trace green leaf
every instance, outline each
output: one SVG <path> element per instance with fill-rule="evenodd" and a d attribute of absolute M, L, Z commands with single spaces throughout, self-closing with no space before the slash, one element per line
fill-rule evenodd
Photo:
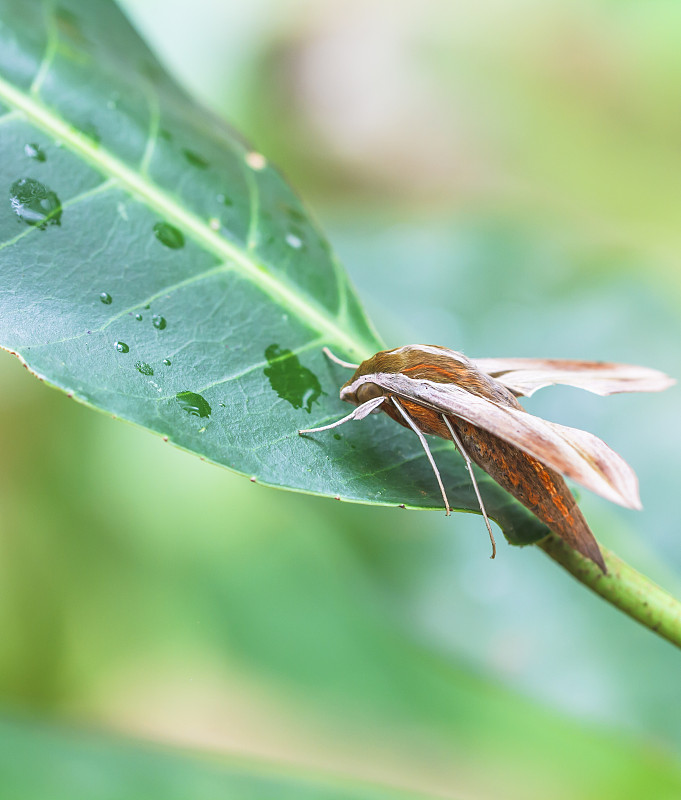
<path fill-rule="evenodd" d="M 165 74 L 113 2 L 0 0 L 0 191 L 6 192 L 0 211 L 0 344 L 18 355 L 36 375 L 84 403 L 157 432 L 184 449 L 270 485 L 364 502 L 429 508 L 442 506 L 435 482 L 417 439 L 386 418 L 374 418 L 313 438 L 298 438 L 297 428 L 318 426 L 346 413 L 337 390 L 349 375 L 322 355 L 323 345 L 356 362 L 382 348 L 332 250 L 280 173 L 219 120 L 186 97 Z M 481 472 L 480 479 L 488 508 L 513 543 L 536 541 L 548 530 Z M 435 449 L 453 506 L 477 511 L 477 503 L 461 459 L 444 443 Z"/>
<path fill-rule="evenodd" d="M 48 797 L 53 800 L 98 800 L 105 798 L 120 800 L 187 800 L 213 800 L 217 798 L 236 798 L 243 800 L 370 800 L 426 800 L 425 795 L 365 785 L 342 779 L 307 775 L 278 765 L 218 757 L 209 758 L 175 750 L 86 733 L 16 720 L 0 720 L 0 782 L 3 796 L 29 800 Z"/>

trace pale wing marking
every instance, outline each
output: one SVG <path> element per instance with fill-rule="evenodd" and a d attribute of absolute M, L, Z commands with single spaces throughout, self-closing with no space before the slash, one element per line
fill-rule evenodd
<path fill-rule="evenodd" d="M 635 365 L 575 360 L 519 358 L 497 359 L 471 359 L 476 367 L 494 378 L 519 396 L 529 396 L 539 389 L 546 386 L 558 384 L 569 385 L 601 395 L 606 395 L 624 392 L 648 392 L 661 391 L 674 384 L 675 380 L 655 369 Z"/>

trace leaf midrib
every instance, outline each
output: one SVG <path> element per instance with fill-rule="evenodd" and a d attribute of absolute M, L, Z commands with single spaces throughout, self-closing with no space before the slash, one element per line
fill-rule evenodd
<path fill-rule="evenodd" d="M 315 330 L 343 349 L 366 359 L 374 349 L 347 330 L 334 318 L 282 279 L 271 274 L 264 264 L 214 231 L 199 217 L 181 206 L 161 188 L 129 167 L 100 145 L 96 145 L 83 134 L 72 127 L 33 97 L 25 94 L 0 77 L 0 97 L 10 106 L 23 113 L 32 123 L 71 150 L 109 179 L 114 180 L 130 194 L 136 196 L 165 219 L 178 227 L 189 237 L 223 261 L 232 263 L 235 270 Z"/>

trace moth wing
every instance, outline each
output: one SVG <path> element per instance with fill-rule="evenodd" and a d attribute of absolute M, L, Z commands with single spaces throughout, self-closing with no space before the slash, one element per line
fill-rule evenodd
<path fill-rule="evenodd" d="M 549 467 L 613 502 L 629 508 L 641 509 L 636 475 L 628 464 L 599 438 L 587 432 L 543 420 L 521 409 L 501 405 L 452 384 L 445 384 L 424 380 L 412 380 L 401 374 L 383 373 L 371 375 L 371 380 L 389 391 L 442 413 L 454 415 L 495 435 L 524 451 Z"/>
<path fill-rule="evenodd" d="M 638 478 L 628 463 L 602 440 L 589 432 L 547 421 L 540 421 L 551 427 L 578 455 L 587 464 L 592 467 L 622 499 L 614 501 L 626 507 L 638 510 L 642 508 L 639 492 Z M 590 488 L 588 484 L 575 477 L 577 481 Z M 568 472 L 564 472 L 568 477 L 572 477 Z"/>
<path fill-rule="evenodd" d="M 571 360 L 519 358 L 497 359 L 484 359 L 472 359 L 476 367 L 507 387 L 518 396 L 530 396 L 537 390 L 546 386 L 558 384 L 569 385 L 601 395 L 606 395 L 624 392 L 648 392 L 661 391 L 674 384 L 675 380 L 655 369 L 639 366 L 613 363 Z"/>

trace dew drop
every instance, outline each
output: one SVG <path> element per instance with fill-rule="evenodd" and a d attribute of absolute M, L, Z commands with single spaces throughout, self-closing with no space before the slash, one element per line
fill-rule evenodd
<path fill-rule="evenodd" d="M 211 408 L 207 401 L 199 394 L 188 391 L 177 393 L 176 399 L 182 409 L 192 416 L 203 417 L 209 417 L 211 413 Z"/>
<path fill-rule="evenodd" d="M 300 222 L 304 222 L 306 219 L 305 214 L 300 210 L 291 206 L 286 207 L 286 211 L 289 217 L 293 220 Z"/>
<path fill-rule="evenodd" d="M 31 178 L 23 178 L 14 182 L 10 189 L 10 201 L 12 209 L 18 217 L 29 225 L 44 229 L 49 224 L 60 224 L 62 209 L 61 203 L 56 193 L 38 181 Z"/>
<path fill-rule="evenodd" d="M 171 362 L 168 358 L 162 360 L 162 362 L 164 366 L 171 366 Z"/>
<path fill-rule="evenodd" d="M 102 303 L 106 305 L 111 305 L 113 298 L 108 292 L 104 291 L 99 294 L 99 298 Z"/>
<path fill-rule="evenodd" d="M 26 156 L 39 162 L 45 162 L 47 157 L 43 150 L 37 144 L 31 143 L 27 143 L 24 147 L 24 152 Z"/>
<path fill-rule="evenodd" d="M 216 201 L 228 207 L 233 205 L 233 201 L 230 197 L 223 193 L 219 193 L 216 197 Z"/>
<path fill-rule="evenodd" d="M 264 169 L 267 165 L 267 161 L 265 157 L 261 154 L 257 152 L 250 152 L 245 155 L 245 160 L 248 166 L 257 171 Z"/>
<path fill-rule="evenodd" d="M 114 347 L 118 352 L 123 353 L 128 353 L 130 348 L 129 347 L 125 342 L 120 341 L 116 341 L 115 343 L 114 341 Z"/>
<path fill-rule="evenodd" d="M 301 249 L 303 242 L 301 238 L 293 234 L 288 234 L 285 238 L 286 243 L 291 247 L 295 249 Z"/>
<path fill-rule="evenodd" d="M 162 244 L 172 249 L 181 249 L 184 245 L 184 237 L 181 231 L 177 228 L 165 222 L 159 222 L 154 225 L 153 230 L 156 237 Z"/>
<path fill-rule="evenodd" d="M 143 375 L 152 376 L 154 372 L 153 368 L 148 364 L 144 362 L 138 361 L 133 364 L 137 370 Z"/>
<path fill-rule="evenodd" d="M 182 152 L 189 164 L 200 169 L 207 169 L 209 166 L 209 162 L 199 155 L 193 151 L 189 149 L 183 149 Z"/>
<path fill-rule="evenodd" d="M 332 435 L 335 440 L 340 440 L 342 439 L 342 435 L 338 433 Z"/>
<path fill-rule="evenodd" d="M 221 226 L 221 221 L 217 218 L 214 217 L 209 219 L 209 226 L 212 230 L 216 232 L 220 230 Z"/>
<path fill-rule="evenodd" d="M 142 314 L 138 313 L 136 314 L 135 315 L 135 319 L 138 321 L 142 321 L 143 319 L 143 318 Z"/>
<path fill-rule="evenodd" d="M 301 364 L 297 356 L 291 350 L 283 348 L 276 344 L 272 344 L 265 351 L 265 357 L 268 362 L 268 367 L 264 369 L 265 376 L 269 379 L 271 387 L 283 399 L 289 402 L 295 408 L 304 408 L 310 414 L 313 402 L 318 402 L 319 397 L 324 394 L 317 376 Z"/>
<path fill-rule="evenodd" d="M 155 313 L 152 317 L 152 322 L 153 326 L 159 330 L 165 330 L 167 323 L 166 319 L 162 316 Z"/>

